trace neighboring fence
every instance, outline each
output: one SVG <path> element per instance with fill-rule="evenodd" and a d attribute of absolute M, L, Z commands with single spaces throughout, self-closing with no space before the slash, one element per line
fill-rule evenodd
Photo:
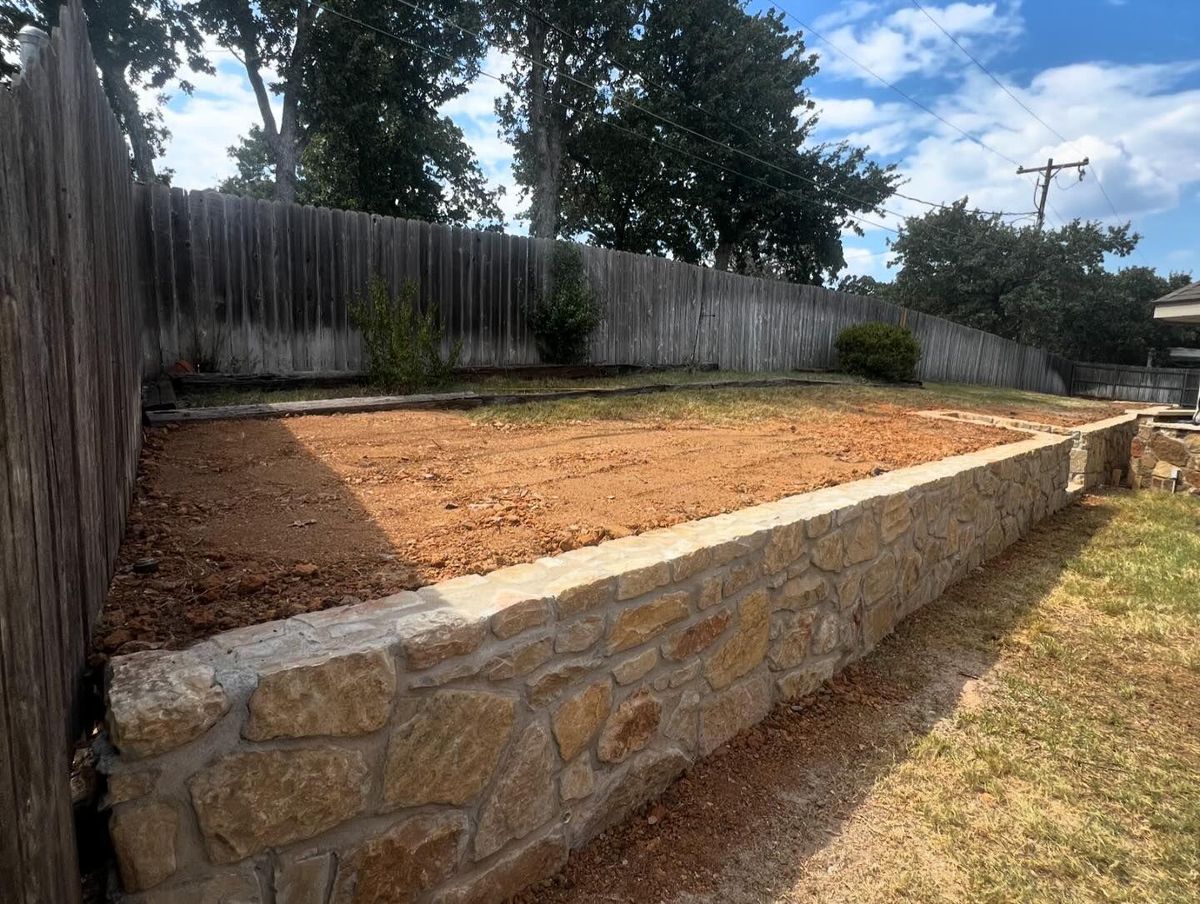
<path fill-rule="evenodd" d="M 1075 367 L 1070 394 L 1098 398 L 1180 405 L 1184 407 L 1195 408 L 1200 390 L 1200 369 L 1158 368 L 1088 363 L 1077 363 Z"/>
<path fill-rule="evenodd" d="M 146 297 L 143 360 L 147 376 L 182 359 L 213 369 L 238 372 L 356 371 L 363 366 L 360 337 L 347 315 L 348 303 L 363 292 L 371 275 L 378 273 L 394 289 L 407 280 L 415 284 L 422 307 L 437 305 L 449 341 L 461 340 L 463 364 L 503 366 L 536 363 L 537 355 L 524 310 L 544 282 L 553 246 L 550 241 L 401 219 L 153 186 L 138 188 Z M 715 363 L 723 368 L 754 371 L 833 366 L 833 340 L 844 326 L 864 321 L 907 322 L 923 344 L 922 378 L 1006 386 L 1066 394 L 1072 365 L 1065 358 L 884 302 L 807 286 L 746 277 L 668 260 L 585 246 L 583 253 L 591 285 L 604 305 L 605 321 L 592 340 L 592 358 L 596 363 L 654 365 Z"/>
<path fill-rule="evenodd" d="M 60 26 L 11 91 L 0 89 L 0 900 L 8 904 L 69 904 L 80 899 L 68 778 L 73 741 L 80 731 L 76 693 L 92 625 L 107 589 L 122 533 L 139 450 L 138 301 L 132 223 L 132 196 L 126 145 L 96 75 L 78 0 L 61 12 Z"/>

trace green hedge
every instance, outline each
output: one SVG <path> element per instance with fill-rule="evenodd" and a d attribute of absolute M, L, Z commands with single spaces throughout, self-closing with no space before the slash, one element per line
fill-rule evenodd
<path fill-rule="evenodd" d="M 841 331 L 835 342 L 840 367 L 847 373 L 872 379 L 894 382 L 910 382 L 916 379 L 916 368 L 921 356 L 920 345 L 907 328 L 878 322 L 854 325 Z"/>

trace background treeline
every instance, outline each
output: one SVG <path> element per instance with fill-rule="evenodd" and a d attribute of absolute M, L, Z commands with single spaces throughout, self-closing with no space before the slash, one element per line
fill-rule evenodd
<path fill-rule="evenodd" d="M 499 49 L 497 119 L 514 152 L 514 172 L 532 235 L 582 239 L 606 247 L 805 283 L 832 285 L 845 268 L 842 237 L 862 230 L 858 216 L 877 216 L 902 179 L 894 167 L 870 160 L 867 148 L 812 140 L 819 113 L 806 85 L 819 67 L 801 32 L 787 27 L 779 13 L 752 10 L 737 0 L 321 0 L 83 0 L 101 79 L 130 142 L 132 172 L 142 181 L 169 181 L 172 174 L 157 165 L 168 138 L 158 111 L 167 92 L 190 91 L 189 75 L 213 70 L 208 51 L 215 43 L 236 55 L 258 103 L 259 119 L 230 151 L 237 173 L 216 187 L 226 192 L 454 224 L 504 228 L 497 188 L 489 184 L 467 138 L 443 108 L 479 80 L 489 49 Z M 909 220 L 892 246 L 898 270 L 892 284 L 851 276 L 840 287 L 869 293 L 1078 359 L 1141 363 L 1193 338 L 1154 324 L 1147 302 L 1188 278 L 1136 266 L 1113 272 L 1107 264 L 1131 253 L 1139 237 L 1128 227 L 1076 221 L 1056 231 L 1014 227 L 963 202 Z M 24 23 L 53 24 L 58 0 L 0 0 L 0 44 L 11 67 L 16 32 Z"/>

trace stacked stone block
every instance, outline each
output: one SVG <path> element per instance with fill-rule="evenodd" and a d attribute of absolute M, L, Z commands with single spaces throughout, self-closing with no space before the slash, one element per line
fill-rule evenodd
<path fill-rule="evenodd" d="M 800 699 L 876 645 L 903 618 L 1066 503 L 1072 439 L 1045 436 L 807 494 L 365 603 L 232 631 L 180 652 L 151 651 L 114 659 L 108 680 L 111 828 L 123 888 L 131 901 L 350 904 L 385 901 L 497 902 L 560 870 L 569 853 L 656 796 L 686 768 L 765 716 L 776 702 Z"/>
<path fill-rule="evenodd" d="M 1136 435 L 1132 443 L 1131 475 L 1134 488 L 1151 489 L 1200 495 L 1200 428 L 1187 422 L 1157 421 L 1151 415 L 1139 419 Z"/>

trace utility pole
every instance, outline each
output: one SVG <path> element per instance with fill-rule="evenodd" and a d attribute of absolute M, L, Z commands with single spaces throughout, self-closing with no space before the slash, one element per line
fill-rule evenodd
<path fill-rule="evenodd" d="M 1041 191 L 1038 206 L 1037 227 L 1041 230 L 1045 217 L 1045 211 L 1051 179 L 1060 170 L 1072 168 L 1079 168 L 1081 180 L 1083 176 L 1083 168 L 1091 162 L 1086 156 L 1082 161 L 1067 163 L 1055 164 L 1052 158 L 1048 159 L 1047 164 L 1043 167 L 1018 167 L 1017 174 L 1037 173 L 1039 177 L 1039 183 Z"/>

